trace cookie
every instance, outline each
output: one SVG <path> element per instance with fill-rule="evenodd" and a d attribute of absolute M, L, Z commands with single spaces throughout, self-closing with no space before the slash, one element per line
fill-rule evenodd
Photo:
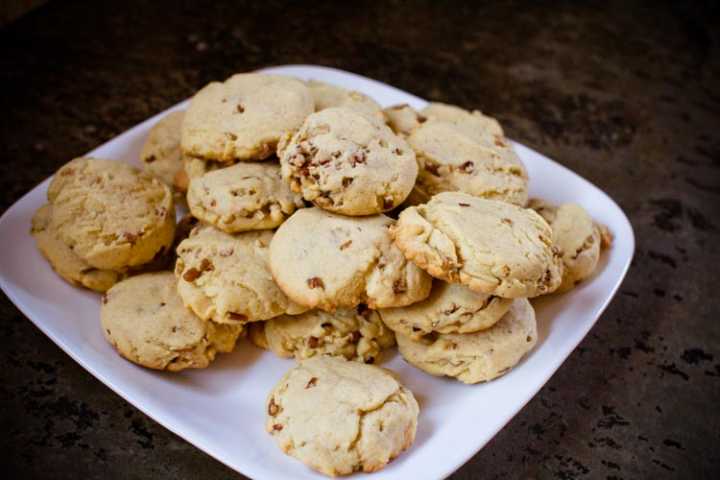
<path fill-rule="evenodd" d="M 270 247 L 270 266 L 273 276 L 280 287 L 293 301 L 308 308 L 318 308 L 331 311 L 337 308 L 352 308 L 362 303 L 373 309 L 411 304 L 428 297 L 431 286 L 430 276 L 408 261 L 392 243 L 387 229 L 394 221 L 383 215 L 364 217 L 347 217 L 331 213 L 318 208 L 307 208 L 296 211 L 276 232 Z"/>
<path fill-rule="evenodd" d="M 308 116 L 298 132 L 283 139 L 279 148 L 279 154 L 283 176 L 290 184 L 293 191 L 301 193 L 303 198 L 326 210 L 352 216 L 373 214 L 393 209 L 404 201 L 414 185 L 418 169 L 413 152 L 404 140 L 397 136 L 384 124 L 369 119 L 361 113 L 345 108 L 329 108 Z"/>
<path fill-rule="evenodd" d="M 58 275 L 68 282 L 76 286 L 80 286 L 100 292 L 105 292 L 122 278 L 122 273 L 111 270 L 104 270 L 93 267 L 74 253 L 72 249 L 60 239 L 57 233 L 50 227 L 52 212 L 52 207 L 49 203 L 37 210 L 32 219 L 32 225 L 31 232 L 41 253 L 47 260 Z"/>
<path fill-rule="evenodd" d="M 279 165 L 267 162 L 261 163 L 247 163 L 243 162 L 223 169 L 213 171 L 190 181 L 187 197 L 189 209 L 194 216 L 228 233 L 275 228 L 297 209 L 305 206 L 301 196 L 292 192 L 287 184 L 281 178 Z"/>
<path fill-rule="evenodd" d="M 420 168 L 416 184 L 411 199 L 411 203 L 426 202 L 435 194 L 447 191 L 459 191 L 479 197 L 504 201 L 523 206 L 527 202 L 528 176 L 524 166 L 505 137 L 502 130 L 496 121 L 476 111 L 471 113 L 455 107 L 432 104 L 422 112 L 428 119 L 412 130 L 406 139 L 417 155 Z"/>
<path fill-rule="evenodd" d="M 272 231 L 247 232 L 235 235 L 228 234 L 207 225 L 201 225 L 194 229 L 186 240 L 180 243 L 177 249 L 178 258 L 174 269 L 178 280 L 178 291 L 185 305 L 201 318 L 227 324 L 242 325 L 251 322 L 268 319 L 283 314 L 297 314 L 306 310 L 288 299 L 273 281 L 268 266 L 268 248 L 273 235 Z"/>
<path fill-rule="evenodd" d="M 452 283 L 461 283 L 478 292 L 508 298 L 531 297 L 552 292 L 559 286 L 562 276 L 562 260 L 552 241 L 552 230 L 544 219 L 534 211 L 500 201 L 483 199 L 459 192 L 444 192 L 435 196 L 426 204 L 408 208 L 401 213 L 396 225 L 390 231 L 395 243 L 407 258 L 434 276 Z"/>
<path fill-rule="evenodd" d="M 153 176 L 122 162 L 89 158 L 77 158 L 59 169 L 48 187 L 48 201 L 53 205 L 50 227 L 65 244 L 79 257 L 93 267 L 104 270 L 120 270 L 145 264 L 168 249 L 172 244 L 175 226 L 175 212 L 173 198 L 169 187 Z"/>
<path fill-rule="evenodd" d="M 256 73 L 234 75 L 224 82 L 212 82 L 198 92 L 192 99 L 183 123 L 181 145 L 184 153 L 193 157 L 222 162 L 261 160 L 274 153 L 279 139 L 284 133 L 296 130 L 307 116 L 315 110 L 311 93 L 304 83 L 294 78 Z"/>
<path fill-rule="evenodd" d="M 473 333 L 461 334 L 438 334 L 430 335 L 420 341 L 401 335 L 397 335 L 399 351 L 405 360 L 422 370 L 433 375 L 454 377 L 465 383 L 472 384 L 491 380 L 500 376 L 509 371 L 536 345 L 538 335 L 534 310 L 528 299 L 515 299 L 508 312 L 494 325 L 488 329 Z"/>
<path fill-rule="evenodd" d="M 419 406 L 412 393 L 399 382 L 392 372 L 378 367 L 327 356 L 317 356 L 301 362 L 284 376 L 269 395 L 266 408 L 266 429 L 285 453 L 296 458 L 315 470 L 330 476 L 344 475 L 359 471 L 368 472 L 378 471 L 412 444 L 416 434 Z"/>
<path fill-rule="evenodd" d="M 415 338 L 434 332 L 443 333 L 469 333 L 490 328 L 507 312 L 513 300 L 475 292 L 463 285 L 436 281 L 429 297 L 422 301 L 405 307 L 382 309 L 378 311 L 385 325 L 399 334 Z"/>
<path fill-rule="evenodd" d="M 103 332 L 106 338 L 123 357 L 137 364 L 153 369 L 175 371 L 191 368 L 206 368 L 215 357 L 217 352 L 231 352 L 243 327 L 216 324 L 198 318 L 184 306 L 176 290 L 177 281 L 172 272 L 156 272 L 133 276 L 116 284 L 103 296 L 100 315 Z"/>
<path fill-rule="evenodd" d="M 407 137 L 412 131 L 428 119 L 407 104 L 398 104 L 384 109 L 383 111 L 387 125 L 391 128 L 394 133 L 403 137 Z"/>
<path fill-rule="evenodd" d="M 175 111 L 161 118 L 151 129 L 141 151 L 140 157 L 144 170 L 156 176 L 166 184 L 172 186 L 179 171 L 183 170 L 183 157 L 180 145 L 181 128 L 185 113 L 184 111 Z"/>
<path fill-rule="evenodd" d="M 354 110 L 365 115 L 370 118 L 380 122 L 384 122 L 384 117 L 382 111 L 382 107 L 372 99 L 366 95 L 356 91 L 349 90 L 323 82 L 315 80 L 309 80 L 306 84 L 310 91 L 314 101 L 316 112 L 329 108 L 336 107 L 342 107 Z"/>
<path fill-rule="evenodd" d="M 319 310 L 314 310 L 295 316 L 279 316 L 257 325 L 264 325 L 264 341 L 268 349 L 282 357 L 293 357 L 298 360 L 309 358 L 318 355 L 327 355 L 343 357 L 349 360 L 357 360 L 366 363 L 375 363 L 382 350 L 390 348 L 395 345 L 394 334 L 382 322 L 376 311 L 360 307 L 356 309 L 339 309 L 332 313 Z M 263 340 L 257 341 L 262 345 Z"/>
<path fill-rule="evenodd" d="M 558 293 L 570 290 L 584 279 L 589 277 L 595 270 L 599 260 L 603 236 L 601 227 L 595 223 L 587 212 L 580 205 L 569 203 L 556 207 L 539 200 L 533 199 L 528 205 L 535 210 L 550 224 L 553 234 L 553 243 L 560 249 L 564 266 L 561 284 L 556 291 Z"/>

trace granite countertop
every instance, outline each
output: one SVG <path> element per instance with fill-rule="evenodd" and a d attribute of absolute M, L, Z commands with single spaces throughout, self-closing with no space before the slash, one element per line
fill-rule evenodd
<path fill-rule="evenodd" d="M 588 336 L 535 398 L 480 452 L 451 478 L 487 478 L 718 478 L 720 474 L 720 304 L 716 290 L 720 284 L 720 79 L 718 7 L 710 2 L 506 2 L 489 5 L 436 2 L 375 2 L 360 9 L 329 2 L 318 5 L 267 0 L 260 2 L 226 2 L 192 6 L 183 2 L 50 2 L 0 30 L 0 77 L 2 81 L 0 212 L 64 163 L 186 97 L 206 83 L 237 72 L 274 64 L 313 63 L 359 72 L 429 99 L 480 109 L 501 119 L 509 136 L 563 163 L 610 194 L 630 216 L 637 238 L 636 258 L 619 293 Z M 82 369 L 29 322 L 4 296 L 0 294 L 1 346 L 0 414 L 6 478 L 103 479 L 242 478 L 149 419 Z"/>

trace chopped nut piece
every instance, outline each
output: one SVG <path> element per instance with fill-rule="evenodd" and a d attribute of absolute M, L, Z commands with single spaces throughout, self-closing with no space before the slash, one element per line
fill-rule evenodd
<path fill-rule="evenodd" d="M 274 424 L 273 426 L 273 430 L 277 431 L 281 431 L 283 428 L 283 426 L 279 424 Z"/>
<path fill-rule="evenodd" d="M 268 414 L 273 417 L 277 415 L 280 411 L 280 407 L 274 402 L 274 398 L 271 398 L 269 403 L 268 406 Z"/>
<path fill-rule="evenodd" d="M 312 277 L 307 280 L 307 283 L 310 289 L 321 288 L 325 289 L 324 288 L 324 283 L 321 278 L 317 277 Z"/>
<path fill-rule="evenodd" d="M 311 348 L 317 348 L 319 345 L 319 340 L 317 337 L 311 336 L 308 339 L 308 346 Z"/>
<path fill-rule="evenodd" d="M 233 320 L 240 321 L 247 321 L 248 317 L 246 315 L 234 312 L 228 312 L 228 317 Z"/>
<path fill-rule="evenodd" d="M 201 276 L 201 272 L 195 268 L 189 268 L 183 275 L 183 279 L 188 282 L 192 282 Z"/>
<path fill-rule="evenodd" d="M 214 270 L 214 267 L 213 263 L 207 258 L 205 258 L 201 261 L 200 266 L 200 270 L 204 272 L 205 271 L 210 271 Z"/>
<path fill-rule="evenodd" d="M 462 164 L 459 167 L 460 170 L 465 173 L 472 173 L 474 170 L 474 163 L 471 161 L 467 161 Z"/>
<path fill-rule="evenodd" d="M 341 244 L 339 248 L 341 251 L 346 249 L 352 244 L 352 240 L 347 240 Z"/>
<path fill-rule="evenodd" d="M 312 377 L 307 383 L 305 387 L 305 389 L 308 389 L 313 387 L 316 386 L 317 382 L 317 377 Z"/>
<path fill-rule="evenodd" d="M 147 163 L 151 163 L 155 161 L 156 160 L 156 156 L 154 155 L 150 155 L 147 157 L 145 157 L 144 161 Z"/>

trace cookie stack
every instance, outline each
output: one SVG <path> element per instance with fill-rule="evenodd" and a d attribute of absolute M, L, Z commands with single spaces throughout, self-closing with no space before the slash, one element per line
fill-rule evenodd
<path fill-rule="evenodd" d="M 267 428 L 283 450 L 328 475 L 378 470 L 413 443 L 419 408 L 413 396 L 391 373 L 374 365 L 396 342 L 404 359 L 424 371 L 473 383 L 491 380 L 515 366 L 537 341 L 535 314 L 528 298 L 569 289 L 596 270 L 601 246 L 608 246 L 611 236 L 578 205 L 553 206 L 539 200 L 528 201 L 528 174 L 495 119 L 453 106 L 433 103 L 419 113 L 405 104 L 384 109 L 367 96 L 323 83 L 263 74 L 238 74 L 223 82 L 212 82 L 194 96 L 187 111 L 168 114 L 152 128 L 141 154 L 144 172 L 114 161 L 79 158 L 60 168 L 48 190 L 48 203 L 35 214 L 32 231 L 39 248 L 63 279 L 104 293 L 100 319 L 106 339 L 127 359 L 145 367 L 175 371 L 207 367 L 218 352 L 229 352 L 245 332 L 253 344 L 299 362 L 275 387 L 267 402 Z M 174 200 L 186 201 L 190 214 L 176 228 Z M 173 270 L 156 271 L 170 259 Z"/>

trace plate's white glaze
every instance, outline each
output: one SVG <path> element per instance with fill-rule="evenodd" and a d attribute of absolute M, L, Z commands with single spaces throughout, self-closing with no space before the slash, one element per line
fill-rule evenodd
<path fill-rule="evenodd" d="M 69 355 L 109 387 L 158 422 L 232 468 L 256 479 L 321 478 L 301 463 L 283 454 L 263 428 L 266 393 L 294 362 L 280 359 L 242 342 L 233 354 L 222 355 L 209 369 L 168 375 L 143 369 L 121 359 L 104 340 L 99 325 L 99 295 L 72 287 L 60 279 L 39 254 L 29 233 L 31 214 L 44 202 L 49 178 L 15 203 L 0 219 L 0 286 L 21 311 Z M 540 337 L 536 349 L 516 368 L 502 378 L 487 384 L 470 386 L 424 374 L 394 354 L 384 365 L 396 371 L 418 398 L 421 410 L 417 439 L 412 448 L 380 472 L 360 478 L 387 479 L 435 479 L 447 476 L 473 456 L 532 398 L 589 331 L 615 293 L 628 268 L 634 249 L 634 233 L 624 213 L 606 194 L 573 172 L 528 148 L 518 144 L 513 145 L 529 170 L 532 194 L 556 202 L 572 201 L 582 204 L 594 218 L 608 225 L 616 237 L 612 249 L 604 254 L 597 274 L 570 293 L 536 300 Z M 404 102 L 420 109 L 425 103 L 422 99 L 381 83 L 343 71 L 311 66 L 286 66 L 266 69 L 271 72 L 321 80 L 367 93 L 384 106 Z M 94 156 L 136 163 L 146 133 L 165 112 L 161 113 L 89 153 Z"/>

